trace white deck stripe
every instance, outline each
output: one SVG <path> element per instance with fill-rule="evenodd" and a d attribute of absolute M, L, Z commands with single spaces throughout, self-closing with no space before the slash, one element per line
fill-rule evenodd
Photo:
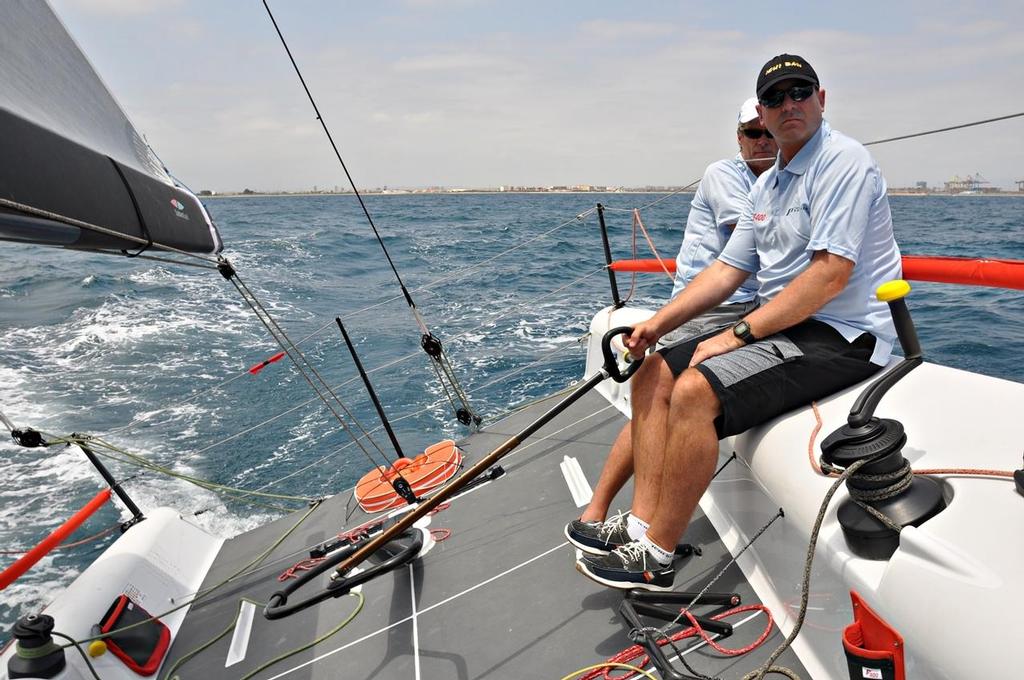
<path fill-rule="evenodd" d="M 509 569 L 449 597 L 417 613 L 423 614 L 454 600 L 515 571 L 564 547 L 569 545 L 568 540 L 554 547 Z M 330 651 L 272 677 L 267 680 L 276 680 L 292 672 L 310 665 L 377 635 L 410 621 L 414 616 L 408 616 L 340 647 Z"/>
<path fill-rule="evenodd" d="M 416 680 L 420 680 L 421 676 L 419 647 L 418 640 L 418 623 L 416 607 L 416 593 L 415 584 L 414 565 L 410 564 L 408 569 L 410 578 L 410 600 L 412 612 L 411 616 L 413 632 L 412 631 L 414 659 L 414 675 Z"/>
<path fill-rule="evenodd" d="M 583 507 L 589 504 L 593 496 L 592 488 L 585 476 L 579 463 L 577 458 L 565 455 L 559 465 L 576 507 Z"/>
<path fill-rule="evenodd" d="M 229 667 L 245 659 L 256 608 L 254 604 L 248 601 L 243 601 L 241 605 L 226 659 L 225 668 Z"/>

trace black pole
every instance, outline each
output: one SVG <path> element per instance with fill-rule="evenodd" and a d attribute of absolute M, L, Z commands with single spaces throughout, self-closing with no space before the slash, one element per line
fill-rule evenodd
<path fill-rule="evenodd" d="M 342 322 L 340 317 L 336 317 L 336 322 L 341 332 L 355 364 L 386 431 L 392 443 L 396 453 L 399 458 L 405 457 L 401 447 L 378 398 L 373 388 Z"/>
<path fill-rule="evenodd" d="M 565 410 L 600 382 L 609 376 L 607 370 L 602 369 L 577 386 L 575 390 L 522 430 L 499 446 L 428 499 L 422 500 L 417 508 L 405 514 L 394 524 L 361 547 L 338 566 L 332 579 L 343 578 L 346 572 L 363 561 L 435 508 L 456 494 L 473 480 L 518 446 L 524 440 Z"/>
<path fill-rule="evenodd" d="M 76 442 L 76 444 L 84 453 L 119 499 L 133 515 L 132 519 L 121 525 L 122 532 L 126 530 L 131 526 L 141 521 L 145 518 L 141 510 L 121 487 L 119 484 L 91 449 L 83 443 Z"/>
<path fill-rule="evenodd" d="M 611 268 L 612 260 L 610 246 L 604 214 L 604 208 L 602 204 L 598 203 L 597 208 L 604 252 L 614 306 L 615 310 L 624 306 L 620 298 L 616 280 L 615 273 Z"/>

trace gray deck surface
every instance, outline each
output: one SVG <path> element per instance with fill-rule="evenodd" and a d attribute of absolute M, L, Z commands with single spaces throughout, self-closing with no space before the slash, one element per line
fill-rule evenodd
<path fill-rule="evenodd" d="M 508 473 L 463 495 L 432 518 L 432 528 L 449 528 L 452 534 L 417 561 L 363 585 L 364 608 L 348 626 L 322 642 L 260 672 L 256 678 L 334 679 L 380 679 L 561 678 L 578 668 L 598 663 L 631 644 L 618 610 L 623 594 L 591 582 L 574 570 L 575 551 L 561 533 L 566 522 L 579 515 L 559 467 L 564 455 L 577 457 L 591 485 L 596 483 L 601 464 L 625 419 L 599 396 L 590 392 L 499 463 Z M 234 620 L 242 596 L 263 602 L 282 586 L 277 575 L 306 556 L 307 549 L 369 519 L 346 492 L 327 500 L 266 559 L 262 570 L 237 580 L 192 607 L 162 669 L 215 637 Z M 239 678 L 271 659 L 309 643 L 338 625 L 354 609 L 356 598 L 345 595 L 278 621 L 267 621 L 258 609 L 244 660 L 225 669 L 230 633 L 185 663 L 178 672 L 181 679 Z M 247 565 L 295 523 L 301 512 L 227 541 L 203 587 L 215 584 Z M 683 540 L 703 547 L 703 556 L 686 559 L 676 576 L 677 590 L 698 590 L 729 561 L 709 522 L 698 512 Z M 764 645 L 751 654 L 728 659 L 704 646 L 686 655 L 691 666 L 704 674 L 736 680 L 759 665 L 783 638 L 776 628 Z M 549 400 L 509 417 L 460 443 L 470 466 L 557 402 Z M 745 605 L 757 601 L 739 569 L 733 564 L 713 590 L 740 593 Z M 721 644 L 733 649 L 748 644 L 762 632 L 765 618 L 756 615 Z M 326 574 L 291 597 L 292 602 L 312 594 L 327 580 Z M 779 661 L 808 678 L 790 650 Z M 629 487 L 618 497 L 628 507 Z M 734 626 L 750 615 L 733 618 Z"/>

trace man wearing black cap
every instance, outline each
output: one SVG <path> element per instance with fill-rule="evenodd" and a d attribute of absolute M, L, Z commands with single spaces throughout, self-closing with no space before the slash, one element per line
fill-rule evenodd
<path fill-rule="evenodd" d="M 633 380 L 631 437 L 635 463 L 635 489 L 630 514 L 650 523 L 645 535 L 604 555 L 578 559 L 576 568 L 591 579 L 616 588 L 671 589 L 673 582 L 672 553 L 713 473 L 720 440 L 866 379 L 887 363 L 896 336 L 887 307 L 873 296 L 878 285 L 901 276 L 901 257 L 894 238 L 884 178 L 864 146 L 835 131 L 823 119 L 825 92 L 808 60 L 785 53 L 772 59 L 759 71 L 756 86 L 760 119 L 779 144 L 779 160 L 755 182 L 733 235 L 717 260 L 651 319 L 636 325 L 625 345 L 638 357 L 667 331 L 725 299 L 751 273 L 757 272 L 759 307 L 729 329 L 701 336 L 649 355 Z"/>
<path fill-rule="evenodd" d="M 757 177 L 774 165 L 778 149 L 771 133 L 764 129 L 757 108 L 757 99 L 752 97 L 743 102 L 737 115 L 736 138 L 739 151 L 734 157 L 716 161 L 707 167 L 691 203 L 683 238 L 676 260 L 676 270 L 671 298 L 675 297 L 720 255 L 738 221 L 750 190 Z M 610 505 L 634 472 L 630 429 L 628 424 L 616 439 L 603 467 L 590 502 L 579 517 L 566 524 L 564 534 L 572 544 L 582 551 L 592 554 L 603 554 L 644 534 L 647 528 L 646 522 L 621 511 L 608 517 Z M 732 326 L 757 308 L 757 280 L 751 275 L 723 303 L 663 335 L 659 340 L 659 346 L 667 346 L 702 334 Z"/>

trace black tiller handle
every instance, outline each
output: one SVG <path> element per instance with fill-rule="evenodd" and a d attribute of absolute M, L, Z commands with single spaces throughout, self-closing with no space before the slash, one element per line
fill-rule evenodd
<path fill-rule="evenodd" d="M 614 328 L 606 332 L 602 339 L 602 350 L 604 357 L 604 369 L 615 382 L 624 383 L 639 369 L 643 361 L 642 357 L 638 359 L 633 359 L 630 355 L 630 360 L 629 365 L 625 372 L 620 371 L 615 353 L 611 346 L 611 340 L 617 335 L 623 334 L 630 335 L 633 331 L 632 327 L 623 326 Z"/>

